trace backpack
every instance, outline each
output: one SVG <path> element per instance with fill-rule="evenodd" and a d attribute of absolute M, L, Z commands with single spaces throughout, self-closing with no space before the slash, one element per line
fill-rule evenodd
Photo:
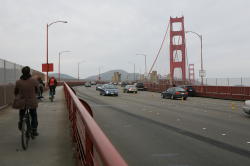
<path fill-rule="evenodd" d="M 51 78 L 49 84 L 49 86 L 54 86 L 55 84 L 55 79 L 53 78 Z"/>

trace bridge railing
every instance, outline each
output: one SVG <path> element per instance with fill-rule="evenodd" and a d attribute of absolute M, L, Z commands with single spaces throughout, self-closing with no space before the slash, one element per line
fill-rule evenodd
<path fill-rule="evenodd" d="M 69 118 L 71 122 L 73 140 L 75 144 L 76 148 L 77 157 L 78 165 L 81 166 L 96 166 L 100 165 L 107 166 L 127 166 L 126 162 L 123 159 L 115 148 L 94 120 L 91 115 L 91 110 L 87 103 L 83 101 L 81 102 L 70 87 L 64 82 L 64 90 L 68 108 L 69 112 Z"/>

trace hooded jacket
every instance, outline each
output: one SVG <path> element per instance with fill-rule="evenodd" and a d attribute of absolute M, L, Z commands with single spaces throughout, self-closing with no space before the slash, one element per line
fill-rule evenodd
<path fill-rule="evenodd" d="M 39 85 L 37 80 L 33 79 L 30 74 L 26 75 L 22 75 L 20 78 L 20 80 L 16 81 L 15 92 L 15 96 L 19 95 L 19 99 L 22 100 L 24 100 L 23 104 L 21 105 L 19 109 L 30 108 L 30 109 L 34 109 L 38 107 L 38 101 L 36 96 L 37 96 L 38 89 L 38 85 Z"/>

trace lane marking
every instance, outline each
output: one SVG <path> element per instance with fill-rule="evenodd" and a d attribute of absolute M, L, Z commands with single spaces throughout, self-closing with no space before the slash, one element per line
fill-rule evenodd
<path fill-rule="evenodd" d="M 201 128 L 204 130 L 206 130 L 206 128 Z"/>
<path fill-rule="evenodd" d="M 250 144 L 250 141 L 245 142 L 248 144 Z"/>
<path fill-rule="evenodd" d="M 227 134 L 225 133 L 220 134 L 223 136 L 224 136 Z"/>
<path fill-rule="evenodd" d="M 179 155 L 178 153 L 167 153 L 165 154 L 153 154 L 150 156 L 155 157 L 175 157 Z"/>

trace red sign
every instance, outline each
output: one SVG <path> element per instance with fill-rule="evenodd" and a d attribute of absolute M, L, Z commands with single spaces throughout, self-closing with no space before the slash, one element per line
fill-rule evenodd
<path fill-rule="evenodd" d="M 48 72 L 46 71 L 50 72 L 53 72 L 53 63 L 48 63 L 50 64 L 42 64 L 42 72 Z M 47 65 L 48 65 L 48 66 L 47 67 Z"/>

